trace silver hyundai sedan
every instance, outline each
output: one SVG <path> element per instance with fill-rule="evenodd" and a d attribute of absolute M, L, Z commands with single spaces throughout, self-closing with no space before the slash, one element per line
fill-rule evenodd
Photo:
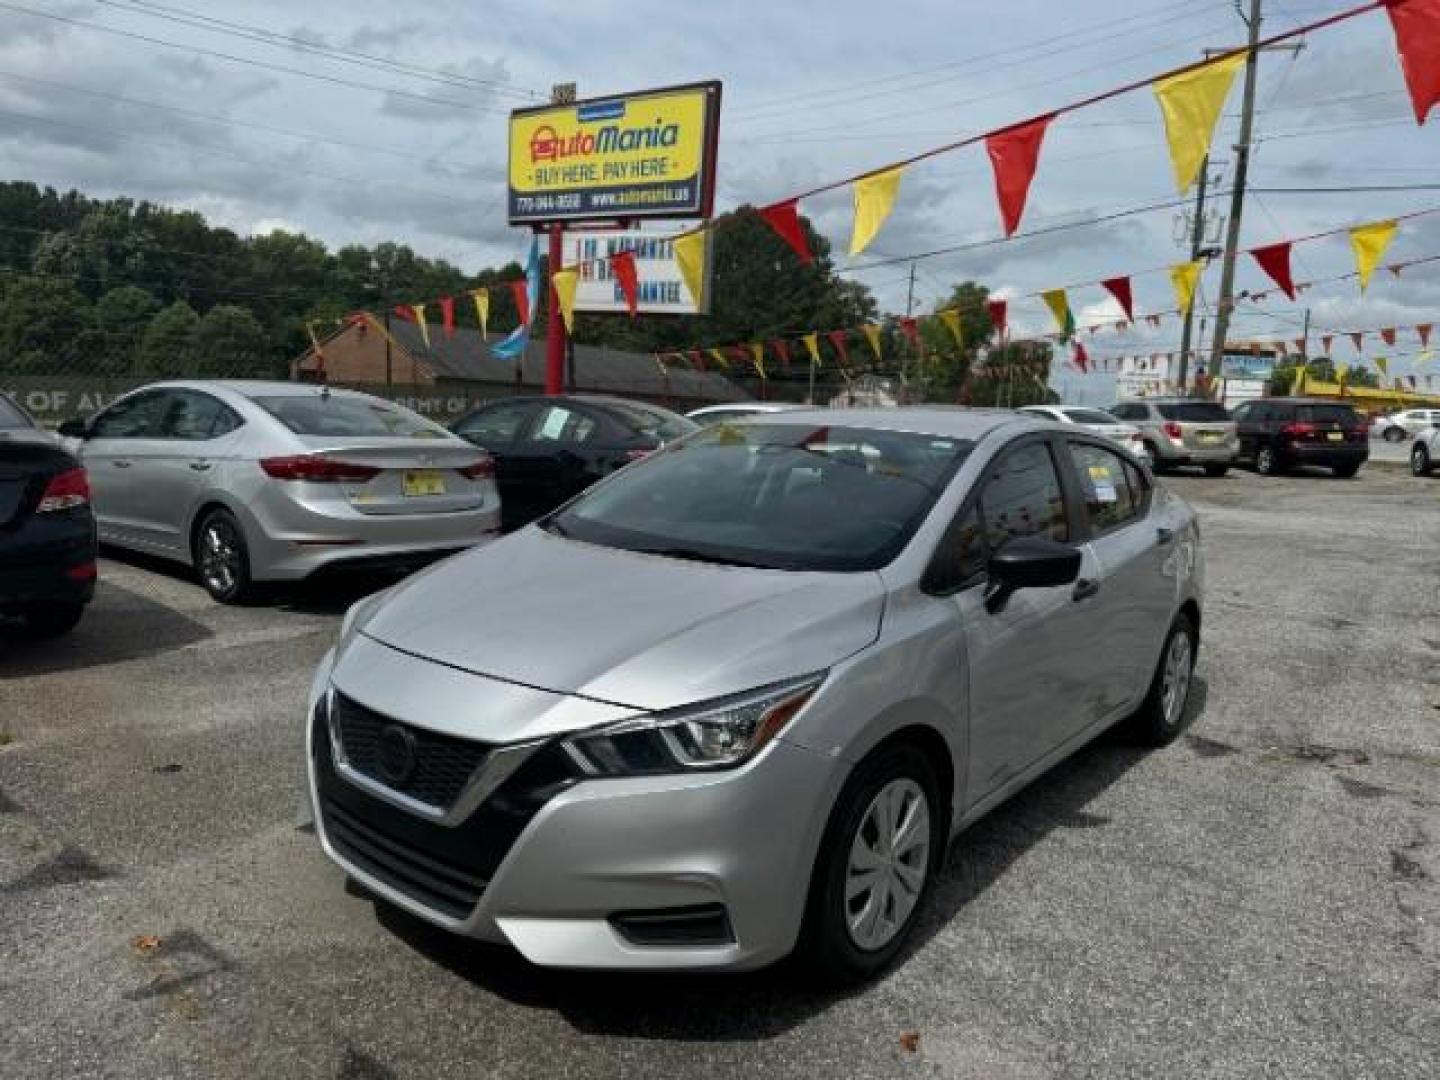
<path fill-rule="evenodd" d="M 782 413 L 709 427 L 615 474 L 540 522 L 356 604 L 316 674 L 309 699 L 307 765 L 318 835 L 326 853 L 371 893 L 449 930 L 511 945 L 537 965 L 618 969 L 753 969 L 799 951 L 828 977 L 853 979 L 877 972 L 900 950 L 954 834 L 1115 723 L 1160 745 L 1182 731 L 1201 624 L 1202 563 L 1194 514 L 1115 443 L 1079 429 L 1004 412 L 919 409 Z"/>
<path fill-rule="evenodd" d="M 397 405 L 363 393 L 302 384 L 250 381 L 196 381 L 153 384 L 124 396 L 86 422 L 72 421 L 60 427 L 89 472 L 101 541 L 193 565 L 206 589 L 220 602 L 242 602 L 260 582 L 298 580 L 336 565 L 412 566 L 494 538 L 499 529 L 500 505 L 491 458 L 447 430 Z"/>

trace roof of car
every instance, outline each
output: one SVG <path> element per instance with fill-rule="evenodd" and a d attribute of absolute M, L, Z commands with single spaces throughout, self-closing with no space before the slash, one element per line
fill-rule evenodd
<path fill-rule="evenodd" d="M 571 402 L 584 404 L 638 407 L 653 411 L 673 414 L 673 410 L 646 400 L 626 398 L 612 395 L 573 393 L 560 395 L 526 394 L 511 395 L 475 403 L 470 412 L 507 402 Z"/>
<path fill-rule="evenodd" d="M 338 396 L 373 396 L 360 391 L 320 384 L 274 380 L 244 380 L 240 379 L 188 380 L 175 379 L 154 382 L 137 389 L 161 389 L 227 390 L 248 397 L 255 397 L 319 395 L 326 392 Z"/>
<path fill-rule="evenodd" d="M 1030 416 L 1006 409 L 976 409 L 927 405 L 921 407 L 879 408 L 813 409 L 759 414 L 746 418 L 745 423 L 775 424 L 810 423 L 849 428 L 862 428 L 977 440 L 999 427 L 1010 425 L 1041 429 L 1046 425 Z"/>

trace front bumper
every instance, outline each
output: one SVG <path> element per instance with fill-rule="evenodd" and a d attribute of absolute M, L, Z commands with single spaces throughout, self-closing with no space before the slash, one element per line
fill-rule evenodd
<path fill-rule="evenodd" d="M 509 943 L 534 964 L 559 967 L 650 970 L 745 969 L 763 966 L 789 954 L 797 940 L 820 834 L 844 772 L 844 763 L 778 739 L 749 764 L 732 771 L 672 776 L 556 782 L 556 771 L 543 757 L 553 742 L 542 747 L 464 821 L 451 826 L 430 822 L 357 788 L 334 770 L 327 729 L 314 718 L 329 679 L 328 657 L 311 699 L 307 762 L 317 833 L 326 854 L 366 888 L 427 921 L 468 937 Z M 615 915 L 721 909 L 726 938 L 639 945 L 620 929 Z M 438 864 L 401 862 L 435 874 L 461 859 L 467 883 L 439 898 L 385 871 L 390 858 L 436 860 Z M 380 855 L 379 863 L 367 860 L 364 850 Z M 444 877 L 442 884 L 456 885 L 462 879 Z"/>

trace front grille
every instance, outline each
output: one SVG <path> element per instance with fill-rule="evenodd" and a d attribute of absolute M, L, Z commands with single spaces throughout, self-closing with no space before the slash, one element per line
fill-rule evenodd
<path fill-rule="evenodd" d="M 445 809 L 452 804 L 484 758 L 487 751 L 485 744 L 432 732 L 387 717 L 337 692 L 333 704 L 341 746 L 348 764 L 361 774 L 430 806 Z M 382 760 L 381 733 L 392 726 L 413 740 L 413 766 L 398 774 Z"/>
<path fill-rule="evenodd" d="M 367 872 L 431 907 L 457 919 L 463 918 L 473 909 L 487 883 L 479 877 L 417 852 L 392 836 L 348 813 L 333 800 L 325 799 L 322 806 L 327 836 L 344 857 Z"/>

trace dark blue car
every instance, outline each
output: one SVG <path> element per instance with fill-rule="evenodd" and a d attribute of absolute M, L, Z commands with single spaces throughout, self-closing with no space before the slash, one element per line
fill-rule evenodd
<path fill-rule="evenodd" d="M 87 477 L 78 460 L 38 426 L 13 399 L 0 394 L 0 616 L 21 618 L 32 633 L 48 636 L 66 633 L 77 624 L 95 590 L 97 542 Z"/>

